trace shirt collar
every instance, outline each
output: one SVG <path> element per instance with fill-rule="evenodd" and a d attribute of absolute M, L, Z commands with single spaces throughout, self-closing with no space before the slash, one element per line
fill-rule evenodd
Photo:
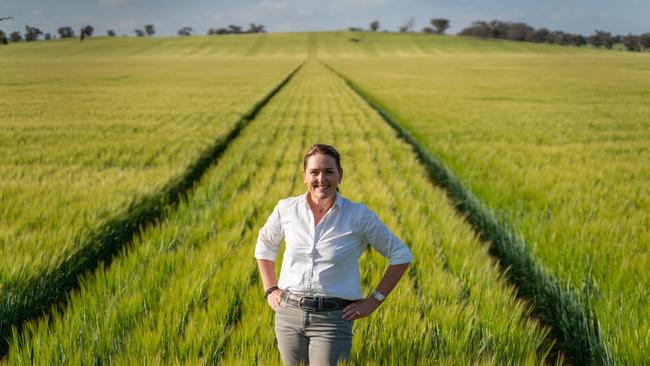
<path fill-rule="evenodd" d="M 337 207 L 340 209 L 343 201 L 342 197 L 340 196 L 339 192 L 336 192 L 336 197 L 333 205 L 332 208 Z M 309 193 L 309 191 L 306 192 L 306 193 L 302 195 L 303 201 L 306 207 L 309 209 L 309 205 L 307 201 L 307 196 Z"/>

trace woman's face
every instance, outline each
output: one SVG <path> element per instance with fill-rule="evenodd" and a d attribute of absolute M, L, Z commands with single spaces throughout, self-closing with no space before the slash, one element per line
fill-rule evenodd
<path fill-rule="evenodd" d="M 304 182 L 308 189 L 312 198 L 320 200 L 335 197 L 337 188 L 342 178 L 342 171 L 339 171 L 334 158 L 328 155 L 320 154 L 316 154 L 309 157 L 303 174 Z"/>

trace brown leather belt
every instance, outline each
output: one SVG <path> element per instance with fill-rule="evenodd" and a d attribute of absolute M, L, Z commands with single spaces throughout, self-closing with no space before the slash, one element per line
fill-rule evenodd
<path fill-rule="evenodd" d="M 332 297 L 316 297 L 300 296 L 284 291 L 283 291 L 280 298 L 292 305 L 296 306 L 306 311 L 326 311 L 339 310 L 355 301 Z"/>

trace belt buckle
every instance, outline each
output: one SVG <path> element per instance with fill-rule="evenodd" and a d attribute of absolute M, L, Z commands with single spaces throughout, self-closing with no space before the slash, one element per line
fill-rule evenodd
<path fill-rule="evenodd" d="M 298 307 L 302 309 L 306 309 L 307 311 L 312 310 L 314 309 L 310 306 L 305 305 L 305 303 L 308 299 L 307 296 L 302 296 L 301 296 L 299 301 L 298 299 Z"/>
<path fill-rule="evenodd" d="M 322 306 L 318 306 L 321 304 L 321 299 L 317 297 L 302 296 L 298 302 L 300 308 L 307 311 L 321 311 Z M 309 301 L 313 303 L 309 303 L 309 305 L 305 304 L 305 303 Z M 313 304 L 314 301 L 318 301 L 318 304 Z"/>

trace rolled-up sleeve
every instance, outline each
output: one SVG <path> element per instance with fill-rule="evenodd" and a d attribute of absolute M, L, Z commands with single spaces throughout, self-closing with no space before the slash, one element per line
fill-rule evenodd
<path fill-rule="evenodd" d="M 255 249 L 255 258 L 258 259 L 270 260 L 275 261 L 278 252 L 279 246 L 284 237 L 280 216 L 280 207 L 279 203 L 275 208 L 265 224 L 259 231 L 258 237 Z"/>
<path fill-rule="evenodd" d="M 413 259 L 412 253 L 406 245 L 390 231 L 382 221 L 378 218 L 374 212 L 368 210 L 363 218 L 364 240 L 377 250 L 380 254 L 389 259 L 389 264 L 393 265 L 398 264 L 410 263 Z"/>

